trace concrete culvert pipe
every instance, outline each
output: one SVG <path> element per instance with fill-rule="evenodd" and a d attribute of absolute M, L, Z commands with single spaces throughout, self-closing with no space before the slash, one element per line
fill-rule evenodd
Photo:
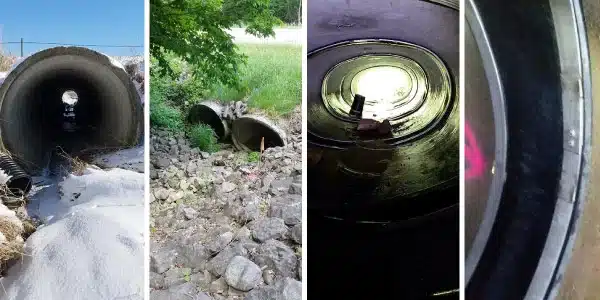
<path fill-rule="evenodd" d="M 139 95 L 124 68 L 117 62 L 105 55 L 85 48 L 75 47 L 58 47 L 41 51 L 30 56 L 13 69 L 0 87 L 0 147 L 11 154 L 28 172 L 37 172 L 47 166 L 53 150 L 59 147 L 69 154 L 74 155 L 83 150 L 116 148 L 132 146 L 139 142 L 143 132 L 143 110 Z"/>
<path fill-rule="evenodd" d="M 204 123 L 212 128 L 219 139 L 222 140 L 228 137 L 230 132 L 229 127 L 226 121 L 221 118 L 221 115 L 223 110 L 223 106 L 219 103 L 210 101 L 206 101 L 196 105 L 191 108 L 187 118 L 189 123 L 194 124 Z"/>
<path fill-rule="evenodd" d="M 260 151 L 261 140 L 264 138 L 264 145 L 265 149 L 272 147 L 276 147 L 285 146 L 286 142 L 286 135 L 281 129 L 265 118 L 258 116 L 248 115 L 239 118 L 234 121 L 232 125 L 232 140 L 237 149 L 244 151 Z"/>

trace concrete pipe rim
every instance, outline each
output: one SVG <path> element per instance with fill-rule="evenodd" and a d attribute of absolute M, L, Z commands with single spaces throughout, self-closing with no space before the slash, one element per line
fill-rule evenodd
<path fill-rule="evenodd" d="M 46 100 L 49 96 L 41 96 L 43 88 L 52 89 L 52 93 L 58 93 L 59 85 L 68 83 L 81 86 L 90 95 L 88 104 L 78 104 L 88 110 L 82 115 L 91 116 L 97 124 L 88 124 L 87 130 L 95 135 L 82 136 L 80 148 L 85 148 L 88 142 L 84 138 L 89 138 L 90 148 L 100 147 L 109 148 L 122 148 L 136 146 L 143 138 L 144 119 L 142 103 L 137 89 L 122 65 L 114 59 L 97 51 L 82 47 L 54 47 L 37 52 L 25 58 L 13 68 L 0 86 L 0 114 L 5 119 L 18 120 L 17 124 L 9 127 L 0 123 L 0 148 L 9 153 L 29 172 L 37 172 L 45 167 L 44 149 L 27 150 L 28 146 L 16 138 L 19 132 L 22 136 L 38 135 L 41 140 L 44 135 L 60 135 L 58 126 L 44 128 L 49 121 L 39 116 L 54 117 L 53 126 L 60 117 L 51 114 L 53 107 L 57 112 L 58 103 L 45 101 L 43 110 L 32 102 Z M 35 141 L 33 145 L 41 145 L 51 140 L 48 136 L 45 141 Z M 26 121 L 18 119 L 27 114 L 31 120 Z M 93 107 L 101 108 L 101 111 L 92 112 Z M 31 95 L 37 95 L 39 99 L 31 100 Z M 19 103 L 23 99 L 28 99 L 28 103 Z M 25 97 L 15 93 L 26 93 Z M 49 72 L 56 73 L 49 77 Z M 63 92 L 69 88 L 65 85 Z M 31 129 L 37 125 L 38 129 Z"/>
<path fill-rule="evenodd" d="M 219 140 L 226 140 L 231 134 L 231 129 L 227 121 L 222 118 L 223 104 L 216 101 L 204 101 L 194 105 L 190 110 L 187 117 L 188 122 L 193 125 L 200 124 L 205 124 L 211 127 L 215 132 Z M 206 113 L 205 117 L 201 120 L 202 118 L 201 113 Z"/>
<path fill-rule="evenodd" d="M 248 146 L 244 141 L 240 141 L 240 133 L 239 131 L 244 122 L 254 122 L 258 125 L 271 131 L 272 134 L 277 137 L 276 146 L 271 146 L 267 147 L 265 144 L 265 149 L 273 147 L 283 147 L 287 145 L 287 140 L 285 132 L 277 126 L 266 118 L 258 115 L 246 115 L 241 117 L 234 120 L 232 124 L 232 128 L 231 133 L 232 141 L 237 150 L 248 152 L 255 152 L 260 151 L 260 148 Z"/>

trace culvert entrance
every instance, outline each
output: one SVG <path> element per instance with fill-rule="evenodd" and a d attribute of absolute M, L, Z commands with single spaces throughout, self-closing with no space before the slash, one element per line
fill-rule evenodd
<path fill-rule="evenodd" d="M 229 126 L 226 121 L 222 119 L 223 106 L 219 103 L 210 101 L 206 101 L 198 104 L 192 107 L 187 117 L 189 123 L 194 124 L 202 123 L 207 125 L 211 127 L 214 131 L 218 138 L 221 140 L 228 138 L 229 134 Z"/>
<path fill-rule="evenodd" d="M 280 147 L 286 145 L 285 133 L 278 128 L 266 119 L 258 116 L 247 115 L 249 116 L 242 116 L 234 121 L 232 127 L 232 140 L 237 149 L 244 151 L 261 151 L 261 143 L 265 149 L 272 147 Z"/>
<path fill-rule="evenodd" d="M 143 133 L 143 111 L 138 93 L 123 67 L 107 56 L 85 48 L 73 47 L 58 47 L 41 51 L 29 57 L 21 63 L 9 74 L 0 87 L 0 129 L 1 147 L 6 151 L 30 173 L 37 173 L 47 166 L 53 150 L 59 148 L 72 155 L 85 150 L 120 148 L 135 145 Z"/>
<path fill-rule="evenodd" d="M 272 147 L 281 147 L 286 145 L 286 133 L 265 117 L 258 115 L 246 115 L 240 116 L 232 120 L 226 116 L 227 105 L 212 101 L 206 101 L 193 106 L 190 110 L 187 119 L 190 124 L 204 124 L 210 126 L 220 141 L 228 141 L 231 134 L 231 141 L 238 150 L 249 152 L 253 151 L 258 152 L 264 147 L 262 150 Z"/>

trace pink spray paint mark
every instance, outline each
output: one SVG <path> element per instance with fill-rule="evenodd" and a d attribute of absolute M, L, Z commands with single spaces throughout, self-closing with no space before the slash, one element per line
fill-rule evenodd
<path fill-rule="evenodd" d="M 468 122 L 465 122 L 465 156 L 467 164 L 465 172 L 467 180 L 477 178 L 482 176 L 484 172 L 485 168 L 485 160 L 479 147 L 477 141 L 473 132 Z"/>

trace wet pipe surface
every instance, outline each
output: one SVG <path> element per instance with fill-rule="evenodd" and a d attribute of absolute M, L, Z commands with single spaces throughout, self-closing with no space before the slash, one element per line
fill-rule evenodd
<path fill-rule="evenodd" d="M 476 137 L 469 123 L 470 122 L 465 122 L 465 160 L 466 164 L 465 171 L 465 179 L 468 180 L 477 179 L 481 178 L 484 174 L 486 163 L 485 159 L 480 148 Z"/>
<path fill-rule="evenodd" d="M 323 107 L 320 89 L 323 76 L 316 74 L 314 68 L 329 68 L 309 61 L 308 72 L 308 167 L 307 171 L 309 236 L 311 242 L 309 274 L 309 295 L 324 297 L 330 293 L 338 298 L 393 299 L 420 299 L 438 292 L 458 288 L 458 210 L 443 218 L 401 230 L 378 224 L 355 223 L 323 218 L 321 209 L 330 208 L 334 211 L 355 201 L 361 216 L 367 215 L 364 204 L 371 203 L 374 209 L 395 218 L 412 215 L 409 211 L 416 206 L 434 202 L 432 196 L 409 199 L 393 196 L 417 193 L 429 188 L 443 190 L 437 184 L 450 182 L 456 189 L 448 189 L 436 198 L 458 202 L 459 147 L 459 124 L 457 100 L 450 104 L 453 108 L 449 117 L 442 121 L 447 125 L 431 134 L 389 147 L 380 142 L 376 144 L 354 143 L 354 136 L 347 137 L 347 132 L 354 132 L 355 123 L 342 128 Z M 400 36 L 405 40 L 426 47 L 439 55 L 453 71 L 453 82 L 458 82 L 458 14 L 441 6 L 419 1 L 362 1 L 335 0 L 315 2 L 308 6 L 308 51 L 331 44 L 333 39 L 340 40 L 362 39 L 376 33 L 378 38 L 392 38 Z M 360 192 L 365 197 L 357 197 L 353 191 Z M 431 33 L 435 33 L 436 38 L 431 39 Z M 332 136 L 343 137 L 336 140 Z"/>

